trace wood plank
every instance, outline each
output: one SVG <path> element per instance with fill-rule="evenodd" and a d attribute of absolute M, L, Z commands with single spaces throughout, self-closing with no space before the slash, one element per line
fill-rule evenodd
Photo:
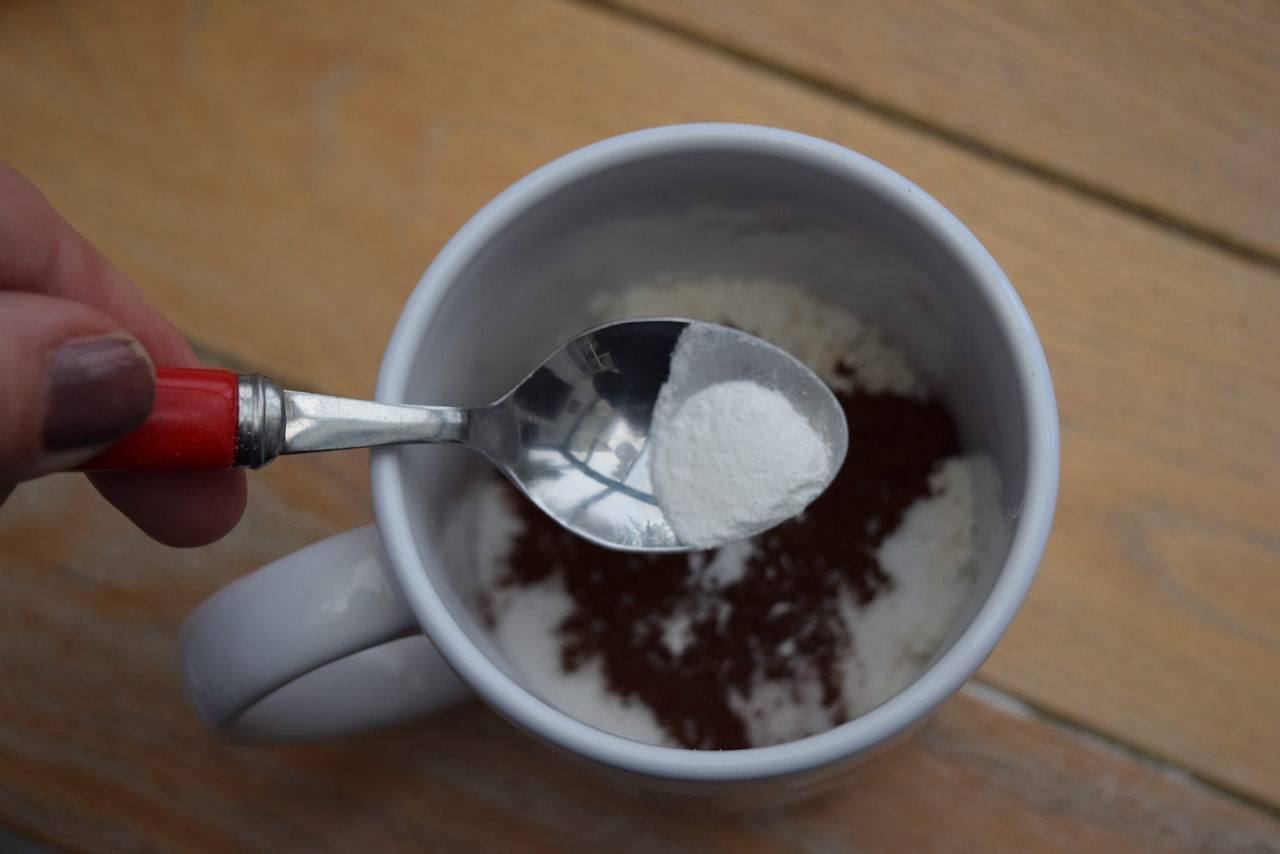
<path fill-rule="evenodd" d="M 1002 698 L 976 689 L 950 703 L 913 738 L 849 786 L 784 810 L 746 816 L 710 816 L 635 799 L 518 732 L 475 701 L 418 723 L 338 742 L 264 749 L 227 746 L 201 730 L 182 704 L 173 673 L 177 624 L 194 602 L 243 571 L 328 531 L 370 518 L 361 453 L 285 461 L 255 477 L 247 522 L 216 547 L 180 552 L 155 546 L 131 528 L 77 476 L 56 477 L 22 487 L 0 518 L 0 604 L 0 680 L 0 812 L 9 826 L 68 853 L 137 849 L 192 852 L 497 850 L 734 851 L 1114 851 L 1280 850 L 1280 822 L 1116 749 L 1097 745 Z"/>
<path fill-rule="evenodd" d="M 1018 3 L 1005 0 L 931 0 L 909 3 L 737 0 L 605 0 L 606 4 L 627 9 L 923 123 L 1150 211 L 1277 258 L 1280 248 L 1280 6 L 1244 0 L 1208 3 L 1186 0 L 1156 4 L 1102 0 Z"/>
<path fill-rule="evenodd" d="M 63 9 L 30 4 L 0 6 L 0 113 L 0 155 L 26 172 L 192 336 L 252 367 L 338 394 L 369 393 L 379 354 L 401 301 L 435 248 L 488 196 L 550 157 L 604 136 L 649 125 L 705 119 L 768 123 L 824 137 L 864 152 L 911 177 L 969 224 L 1007 270 L 1040 328 L 1057 385 L 1065 435 L 1061 511 L 1045 565 L 1022 616 L 983 672 L 985 678 L 1037 704 L 1273 804 L 1279 804 L 1280 612 L 1271 606 L 1280 573 L 1280 430 L 1280 276 L 1115 210 L 664 34 L 638 29 L 608 11 L 555 2 L 428 4 L 387 1 L 374 14 L 337 4 L 213 4 L 184 16 L 168 6 L 88 4 Z M 148 607 L 173 607 L 159 595 Z"/>

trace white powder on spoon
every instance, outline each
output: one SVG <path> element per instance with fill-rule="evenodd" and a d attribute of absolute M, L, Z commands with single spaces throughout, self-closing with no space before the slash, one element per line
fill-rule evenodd
<path fill-rule="evenodd" d="M 726 330 L 704 323 L 692 323 L 681 335 L 672 354 L 669 376 L 656 400 L 650 432 L 653 456 L 651 475 L 655 497 L 674 533 L 687 545 L 706 548 L 752 535 L 797 515 L 822 492 L 834 474 L 832 453 L 821 435 L 782 392 L 748 378 L 706 384 L 705 366 L 724 354 Z M 762 342 L 751 342 L 760 348 L 772 349 Z"/>
<path fill-rule="evenodd" d="M 829 451 L 816 431 L 782 393 L 746 379 L 715 384 L 693 394 L 669 412 L 660 395 L 653 422 L 654 464 L 651 474 L 656 498 L 674 532 L 686 544 L 704 548 L 747 536 L 797 515 L 820 494 L 827 482 L 830 468 Z"/>

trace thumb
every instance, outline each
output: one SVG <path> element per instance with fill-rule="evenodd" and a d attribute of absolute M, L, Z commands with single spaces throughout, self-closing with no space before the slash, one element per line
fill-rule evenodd
<path fill-rule="evenodd" d="M 0 291 L 0 502 L 19 481 L 79 465 L 143 422 L 152 410 L 155 389 L 154 366 L 143 347 L 106 314 L 81 303 L 41 294 Z"/>

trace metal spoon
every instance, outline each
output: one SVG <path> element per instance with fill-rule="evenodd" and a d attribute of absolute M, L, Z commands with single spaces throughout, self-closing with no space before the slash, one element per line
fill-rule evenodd
<path fill-rule="evenodd" d="M 464 408 L 379 403 L 284 390 L 267 377 L 219 371 L 159 369 L 156 409 L 147 423 L 84 467 L 92 469 L 260 468 L 280 455 L 414 443 L 438 443 L 466 446 L 484 455 L 545 512 L 576 534 L 604 546 L 628 551 L 677 552 L 693 548 L 680 542 L 657 504 L 649 479 L 650 420 L 657 395 L 666 380 L 675 344 L 692 320 L 656 318 L 613 322 L 587 330 L 560 346 L 511 391 L 488 407 Z M 698 382 L 702 387 L 733 379 L 750 379 L 781 391 L 827 442 L 837 471 L 847 449 L 847 425 L 838 403 L 822 381 L 794 357 L 747 334 L 727 327 L 699 324 L 715 333 L 713 354 L 699 363 Z M 235 401 L 235 409 L 225 413 L 209 402 L 211 390 Z M 208 430 L 220 419 L 228 424 L 227 430 Z"/>

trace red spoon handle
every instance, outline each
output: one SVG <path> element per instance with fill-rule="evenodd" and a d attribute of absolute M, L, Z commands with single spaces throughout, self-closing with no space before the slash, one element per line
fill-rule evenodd
<path fill-rule="evenodd" d="M 239 375 L 227 370 L 158 368 L 154 410 L 144 423 L 103 453 L 81 466 L 81 470 L 214 470 L 235 468 L 239 432 Z"/>

